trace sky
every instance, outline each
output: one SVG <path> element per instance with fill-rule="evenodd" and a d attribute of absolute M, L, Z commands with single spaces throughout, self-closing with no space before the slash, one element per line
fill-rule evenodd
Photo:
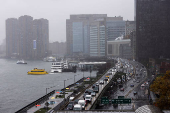
<path fill-rule="evenodd" d="M 70 19 L 70 14 L 107 14 L 108 17 L 121 16 L 122 16 L 124 20 L 129 20 L 133 21 L 134 19 L 134 0 L 0 0 L 0 15 L 1 13 L 0 20 L 0 45 L 2 42 L 4 38 L 5 40 L 6 36 L 6 31 L 5 20 L 8 18 L 19 18 L 20 16 L 27 15 L 32 16 L 34 20 L 35 19 L 45 18 L 45 19 L 49 20 L 49 41 L 52 42 L 56 41 L 61 42 L 65 42 L 66 40 L 66 19 Z"/>

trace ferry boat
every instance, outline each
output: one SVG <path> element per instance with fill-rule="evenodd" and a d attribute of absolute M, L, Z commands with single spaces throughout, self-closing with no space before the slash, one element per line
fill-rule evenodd
<path fill-rule="evenodd" d="M 18 64 L 27 64 L 23 59 L 22 60 L 18 60 L 17 63 Z"/>
<path fill-rule="evenodd" d="M 38 75 L 44 74 L 48 74 L 47 70 L 46 72 L 45 69 L 39 69 L 35 68 L 32 70 L 27 72 L 27 74 Z"/>
<path fill-rule="evenodd" d="M 54 57 L 47 57 L 43 59 L 43 61 L 48 62 L 55 62 L 56 60 L 56 58 Z"/>
<path fill-rule="evenodd" d="M 56 62 L 52 63 L 51 69 L 51 73 L 59 73 L 57 72 L 61 73 L 63 70 L 64 66 L 63 62 Z"/>

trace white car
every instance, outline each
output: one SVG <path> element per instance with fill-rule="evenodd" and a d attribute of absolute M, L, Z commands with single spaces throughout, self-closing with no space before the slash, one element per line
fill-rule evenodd
<path fill-rule="evenodd" d="M 99 84 L 100 82 L 100 84 L 104 84 L 104 80 L 100 80 Z"/>

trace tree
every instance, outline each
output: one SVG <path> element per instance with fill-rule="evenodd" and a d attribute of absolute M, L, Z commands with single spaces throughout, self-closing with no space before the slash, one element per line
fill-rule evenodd
<path fill-rule="evenodd" d="M 170 107 L 170 71 L 167 71 L 165 75 L 164 76 L 160 76 L 156 78 L 156 79 L 150 87 L 150 90 L 159 95 L 159 97 L 154 104 L 161 109 L 169 109 Z"/>

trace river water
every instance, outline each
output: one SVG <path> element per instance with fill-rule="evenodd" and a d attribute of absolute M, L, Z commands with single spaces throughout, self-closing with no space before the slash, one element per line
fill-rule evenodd
<path fill-rule="evenodd" d="M 44 69 L 49 72 L 51 67 L 51 62 L 35 61 L 25 61 L 29 64 L 16 64 L 17 61 L 12 59 L 13 60 L 5 59 L 0 59 L 0 113 L 13 113 L 25 106 L 38 99 L 46 94 L 46 88 L 54 86 L 56 87 L 47 90 L 49 92 L 56 89 L 60 89 L 64 88 L 64 80 L 68 79 L 70 79 L 65 82 L 65 86 L 67 86 L 73 83 L 74 83 L 74 75 L 76 75 L 75 77 L 75 81 L 76 81 L 83 77 L 83 73 L 82 72 L 72 73 L 71 72 L 65 73 L 49 74 L 45 75 L 27 75 L 27 72 L 34 68 Z M 84 72 L 84 77 L 86 77 L 90 76 L 90 72 Z M 91 76 L 96 76 L 96 72 L 92 71 Z"/>

